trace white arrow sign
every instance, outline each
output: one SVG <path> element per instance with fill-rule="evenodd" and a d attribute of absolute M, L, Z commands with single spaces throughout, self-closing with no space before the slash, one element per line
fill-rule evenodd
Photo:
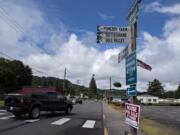
<path fill-rule="evenodd" d="M 125 58 L 128 56 L 128 45 L 125 49 L 124 47 L 124 51 L 123 49 L 118 55 L 118 63 L 119 63 Z"/>
<path fill-rule="evenodd" d="M 128 44 L 129 43 L 129 39 L 127 38 L 99 38 L 98 44 L 99 43 L 123 43 Z"/>
<path fill-rule="evenodd" d="M 106 32 L 127 32 L 125 33 L 129 32 L 129 27 L 123 27 L 109 26 L 97 26 L 97 31 Z"/>
<path fill-rule="evenodd" d="M 103 38 L 129 38 L 129 34 L 127 32 L 123 32 L 119 33 L 120 32 L 116 33 L 118 32 L 97 32 L 97 35 Z"/>

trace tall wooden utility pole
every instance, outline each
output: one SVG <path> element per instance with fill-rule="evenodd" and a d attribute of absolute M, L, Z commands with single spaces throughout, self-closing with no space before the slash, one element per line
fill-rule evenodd
<path fill-rule="evenodd" d="M 109 78 L 110 80 L 109 79 L 110 82 L 110 92 L 111 90 L 111 77 Z"/>
<path fill-rule="evenodd" d="M 65 67 L 64 73 L 63 86 L 63 90 L 65 93 L 65 83 L 66 75 L 66 71 L 67 69 Z"/>
<path fill-rule="evenodd" d="M 137 26 L 137 22 L 136 22 L 132 24 L 131 27 L 131 44 L 130 42 L 131 50 L 132 52 L 136 51 L 136 40 Z M 137 129 L 131 126 L 130 125 L 130 130 L 132 135 L 137 135 Z M 132 104 L 137 104 L 137 100 L 136 96 L 132 96 L 130 99 Z M 135 86 L 136 89 L 136 84 L 134 84 Z"/>

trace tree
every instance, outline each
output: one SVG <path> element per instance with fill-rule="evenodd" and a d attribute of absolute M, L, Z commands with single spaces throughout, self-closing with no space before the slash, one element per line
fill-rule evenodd
<path fill-rule="evenodd" d="M 92 78 L 89 85 L 89 97 L 91 98 L 96 97 L 97 99 L 97 87 L 96 82 L 94 77 L 96 76 L 94 75 L 93 73 Z"/>
<path fill-rule="evenodd" d="M 175 98 L 175 91 L 167 91 L 166 93 L 165 91 L 163 98 Z"/>
<path fill-rule="evenodd" d="M 175 92 L 175 98 L 178 99 L 180 98 L 180 85 L 179 83 L 177 90 Z"/>
<path fill-rule="evenodd" d="M 21 61 L 15 60 L 11 61 L 4 58 L 0 58 L 0 83 L 1 93 L 7 92 L 5 93 L 12 92 L 13 92 L 19 89 L 24 85 L 31 85 L 32 79 L 32 72 L 30 67 L 24 65 Z"/>
<path fill-rule="evenodd" d="M 148 93 L 149 94 L 160 97 L 163 97 L 164 91 L 164 89 L 160 81 L 156 79 L 155 79 L 151 82 L 149 82 L 147 91 Z"/>

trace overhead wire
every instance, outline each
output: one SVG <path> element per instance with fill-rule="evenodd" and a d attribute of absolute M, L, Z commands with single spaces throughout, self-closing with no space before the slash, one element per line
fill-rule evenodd
<path fill-rule="evenodd" d="M 17 33 L 20 34 L 24 34 L 25 32 L 24 28 L 19 24 L 18 25 L 17 21 L 4 10 L 3 7 L 0 6 L 0 18 L 9 26 Z M 16 60 L 3 52 L 0 52 L 0 54 L 11 60 Z M 32 69 L 37 72 L 42 74 L 46 74 L 47 75 L 46 73 L 38 69 L 31 66 Z M 31 46 L 34 44 L 31 40 L 30 43 Z M 12 23 L 13 21 L 13 25 Z"/>

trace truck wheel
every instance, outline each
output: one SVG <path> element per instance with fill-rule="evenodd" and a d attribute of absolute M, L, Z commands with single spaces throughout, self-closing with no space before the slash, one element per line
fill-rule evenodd
<path fill-rule="evenodd" d="M 30 113 L 30 117 L 34 119 L 39 117 L 40 113 L 40 108 L 38 107 L 33 107 Z"/>
<path fill-rule="evenodd" d="M 65 111 L 66 116 L 67 115 L 71 112 L 72 108 L 71 106 L 68 106 Z"/>

